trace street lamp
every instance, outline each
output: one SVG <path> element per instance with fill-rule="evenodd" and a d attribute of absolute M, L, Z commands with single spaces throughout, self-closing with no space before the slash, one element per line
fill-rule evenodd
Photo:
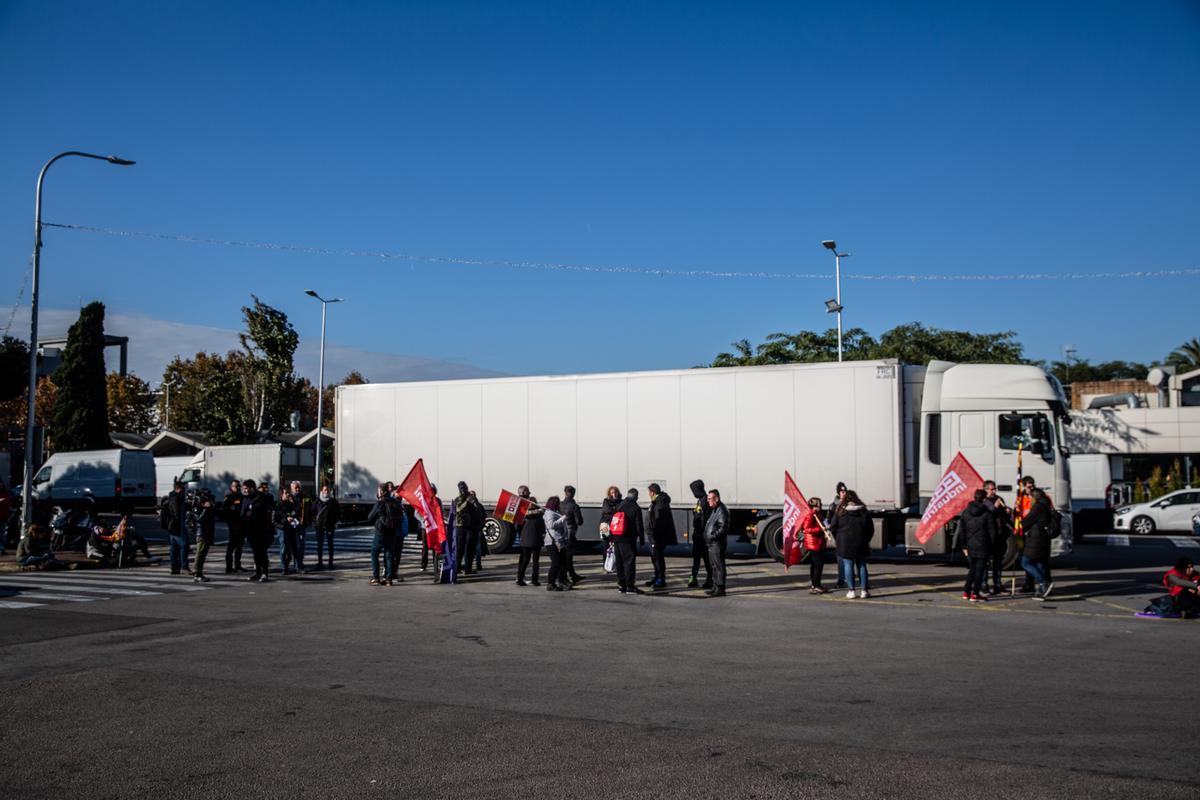
<path fill-rule="evenodd" d="M 837 313 L 837 331 L 838 363 L 843 361 L 843 336 L 842 315 L 843 307 L 841 303 L 840 282 L 840 259 L 852 255 L 848 253 L 839 253 L 835 240 L 824 240 L 820 243 L 827 249 L 833 252 L 835 256 L 835 278 L 836 294 L 835 298 L 825 302 L 827 313 Z"/>
<path fill-rule="evenodd" d="M 40 257 L 42 224 L 41 217 L 43 180 L 50 166 L 60 159 L 71 156 L 75 156 L 106 161 L 117 166 L 131 166 L 136 162 L 115 156 L 104 156 L 78 151 L 65 151 L 51 158 L 42 168 L 37 179 L 35 210 L 35 241 L 32 272 L 30 358 L 24 469 L 24 483 L 22 489 L 22 530 L 28 529 L 31 518 L 35 414 L 37 375 L 38 313 L 40 277 Z"/>
<path fill-rule="evenodd" d="M 319 494 L 321 485 L 321 456 L 323 433 L 323 399 L 324 377 L 324 362 L 327 306 L 333 303 L 343 302 L 342 298 L 325 299 L 312 289 L 306 289 L 305 293 L 322 303 L 322 318 L 319 363 L 317 431 L 315 446 L 315 477 L 314 492 Z"/>

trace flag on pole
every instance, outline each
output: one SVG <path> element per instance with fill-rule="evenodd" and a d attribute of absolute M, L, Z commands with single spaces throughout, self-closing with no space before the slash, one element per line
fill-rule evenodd
<path fill-rule="evenodd" d="M 1019 442 L 1017 450 L 1017 482 L 1016 494 L 1014 502 L 1014 509 L 1013 532 L 1015 537 L 1023 537 L 1023 531 L 1022 518 L 1027 509 L 1023 501 L 1024 497 L 1024 489 L 1022 481 L 1023 477 L 1023 442 Z"/>
<path fill-rule="evenodd" d="M 398 489 L 399 494 L 412 505 L 420 518 L 429 547 L 440 554 L 447 540 L 441 504 L 434 493 L 423 464 L 423 459 L 418 459 Z"/>
<path fill-rule="evenodd" d="M 791 566 L 799 563 L 802 555 L 801 540 L 801 523 L 812 510 L 803 494 L 798 488 L 789 473 L 785 470 L 783 525 L 783 561 L 786 572 Z"/>
<path fill-rule="evenodd" d="M 531 501 L 506 490 L 502 489 L 492 517 L 514 525 L 521 525 L 531 506 Z"/>
<path fill-rule="evenodd" d="M 963 511 L 973 497 L 975 490 L 982 488 L 983 480 L 962 454 L 958 453 L 943 475 L 923 515 L 915 537 L 923 545 L 932 537 L 934 533 Z"/>

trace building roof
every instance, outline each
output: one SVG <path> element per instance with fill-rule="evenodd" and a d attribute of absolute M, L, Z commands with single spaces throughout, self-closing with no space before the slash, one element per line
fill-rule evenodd
<path fill-rule="evenodd" d="M 178 431 L 164 430 L 152 439 L 145 445 L 145 449 L 152 451 L 157 456 L 165 456 L 193 454 L 212 444 L 202 432 L 190 431 Z"/>

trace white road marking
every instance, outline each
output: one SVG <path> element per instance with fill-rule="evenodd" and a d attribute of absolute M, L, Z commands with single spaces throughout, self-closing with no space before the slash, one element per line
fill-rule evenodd
<path fill-rule="evenodd" d="M 1107 546 L 1118 546 L 1125 547 L 1130 546 L 1130 539 L 1128 535 L 1108 535 L 1106 543 Z"/>
<path fill-rule="evenodd" d="M 1171 536 L 1167 538 L 1178 547 L 1185 548 L 1200 548 L 1200 541 L 1194 538 L 1182 536 Z"/>

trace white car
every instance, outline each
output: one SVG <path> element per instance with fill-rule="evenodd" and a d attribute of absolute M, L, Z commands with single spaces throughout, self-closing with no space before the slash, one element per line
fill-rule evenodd
<path fill-rule="evenodd" d="M 1200 489 L 1189 488 L 1170 493 L 1149 502 L 1118 508 L 1114 514 L 1114 527 L 1119 530 L 1127 530 L 1137 534 L 1144 535 L 1153 533 L 1157 530 L 1166 530 L 1193 531 L 1193 519 L 1200 511 Z"/>

